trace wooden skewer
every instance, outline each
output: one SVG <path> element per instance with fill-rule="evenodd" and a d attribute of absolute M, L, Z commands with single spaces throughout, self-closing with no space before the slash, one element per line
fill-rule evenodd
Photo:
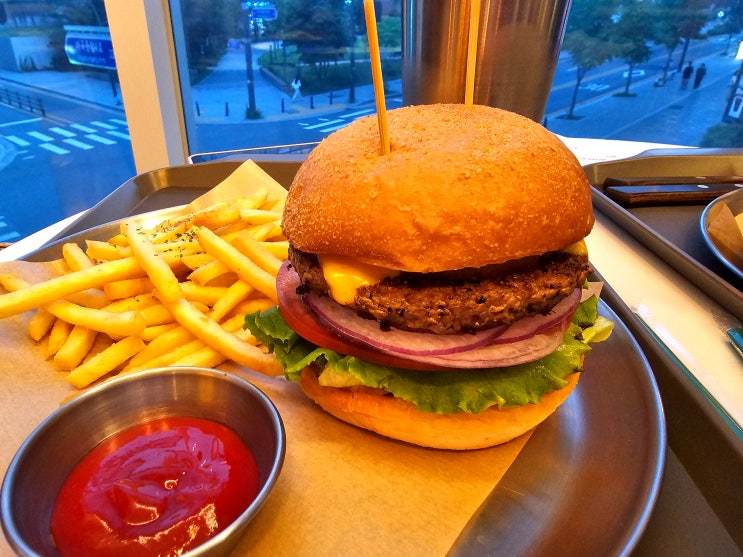
<path fill-rule="evenodd" d="M 382 155 L 386 155 L 390 153 L 390 143 L 385 102 L 383 77 L 381 67 L 381 61 L 376 22 L 373 0 L 364 0 L 364 8 L 371 63 L 373 82 L 375 97 L 379 131 L 381 143 L 381 151 Z"/>
<path fill-rule="evenodd" d="M 474 102 L 474 91 L 475 73 L 477 57 L 479 23 L 480 15 L 480 0 L 471 0 L 470 5 L 470 16 L 468 38 L 468 43 L 465 90 L 465 105 L 472 105 Z"/>

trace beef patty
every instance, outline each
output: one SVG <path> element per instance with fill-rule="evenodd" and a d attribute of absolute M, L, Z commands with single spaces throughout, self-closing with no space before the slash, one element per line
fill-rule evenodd
<path fill-rule="evenodd" d="M 515 264 L 486 266 L 482 268 L 433 273 L 417 273 L 403 272 L 394 277 L 389 277 L 377 284 L 358 289 L 352 308 L 363 317 L 376 319 L 382 327 L 393 327 L 411 330 L 425 330 L 440 334 L 452 334 L 477 331 L 499 325 L 508 325 L 521 318 L 547 312 L 576 288 L 583 286 L 591 269 L 586 256 L 563 252 L 551 252 L 541 256 L 524 259 Z M 320 294 L 327 294 L 328 288 L 316 255 L 290 248 L 289 257 L 301 280 L 304 287 Z"/>

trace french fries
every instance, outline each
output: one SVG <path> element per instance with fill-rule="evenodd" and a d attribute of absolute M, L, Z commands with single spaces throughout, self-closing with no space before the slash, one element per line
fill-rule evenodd
<path fill-rule="evenodd" d="M 62 247 L 62 257 L 52 264 L 61 274 L 33 285 L 17 275 L 0 274 L 0 285 L 8 292 L 0 294 L 0 319 L 30 311 L 27 334 L 38 343 L 57 369 L 66 373 L 67 382 L 80 389 L 113 374 L 164 365 L 200 365 L 212 367 L 229 360 L 268 375 L 280 375 L 283 370 L 251 334 L 242 330 L 243 314 L 258 308 L 264 309 L 276 303 L 275 275 L 289 245 L 279 228 L 283 200 L 263 189 L 246 196 L 168 219 L 146 229 L 136 220 L 124 221 L 119 232 L 107 242 L 86 241 L 83 247 L 70 242 Z"/>

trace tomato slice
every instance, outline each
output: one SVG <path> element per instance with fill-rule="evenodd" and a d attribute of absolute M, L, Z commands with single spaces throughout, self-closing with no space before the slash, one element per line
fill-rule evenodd
<path fill-rule="evenodd" d="M 319 321 L 315 315 L 303 301 L 301 295 L 296 292 L 301 285 L 299 277 L 295 271 L 291 268 L 289 262 L 285 262 L 279 271 L 277 278 L 277 291 L 280 311 L 284 319 L 291 328 L 306 340 L 324 348 L 329 349 L 344 355 L 353 356 L 371 363 L 392 367 L 425 371 L 452 371 L 453 368 L 409 360 L 379 351 L 369 347 L 348 341 L 327 328 Z"/>

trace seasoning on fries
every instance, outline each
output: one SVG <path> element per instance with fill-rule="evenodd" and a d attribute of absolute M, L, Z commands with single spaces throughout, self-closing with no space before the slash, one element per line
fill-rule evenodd
<path fill-rule="evenodd" d="M 148 228 L 133 219 L 122 224 L 120 232 L 107 242 L 86 241 L 84 247 L 70 242 L 62 247 L 62 257 L 53 264 L 64 272 L 34 285 L 18 276 L 0 273 L 0 285 L 8 292 L 0 295 L 0 319 L 33 310 L 28 322 L 29 336 L 44 347 L 55 368 L 68 373 L 67 380 L 79 389 L 111 374 L 167 365 L 201 365 L 213 367 L 229 359 L 267 375 L 280 375 L 284 373 L 268 352 L 241 327 L 245 311 L 269 307 L 275 303 L 275 274 L 288 245 L 279 225 L 284 199 L 270 195 L 266 188 L 245 197 L 217 203 L 164 221 Z"/>

